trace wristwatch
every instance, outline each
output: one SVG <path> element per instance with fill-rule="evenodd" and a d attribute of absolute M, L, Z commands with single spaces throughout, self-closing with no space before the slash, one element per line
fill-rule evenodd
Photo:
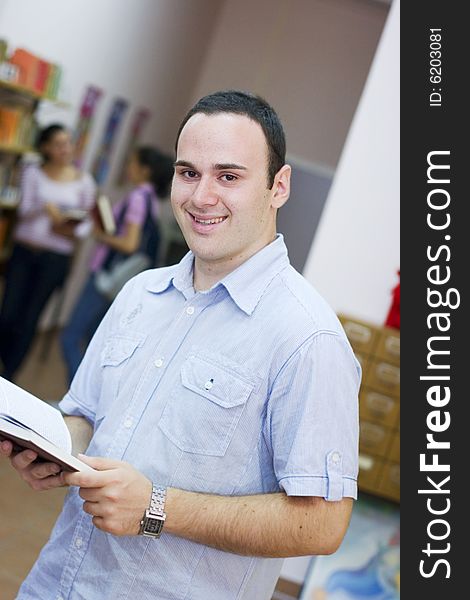
<path fill-rule="evenodd" d="M 166 495 L 166 488 L 152 484 L 152 493 L 149 508 L 145 510 L 142 520 L 140 522 L 140 527 L 139 534 L 149 537 L 155 538 L 159 538 L 161 535 L 166 517 L 164 510 Z"/>

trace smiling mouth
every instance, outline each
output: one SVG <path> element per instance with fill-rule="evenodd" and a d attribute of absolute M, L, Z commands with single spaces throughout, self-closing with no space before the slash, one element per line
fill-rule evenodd
<path fill-rule="evenodd" d="M 204 225 L 208 225 L 217 224 L 221 223 L 227 219 L 227 216 L 218 217 L 209 219 L 201 219 L 196 217 L 190 213 L 189 213 L 194 221 L 197 223 Z"/>

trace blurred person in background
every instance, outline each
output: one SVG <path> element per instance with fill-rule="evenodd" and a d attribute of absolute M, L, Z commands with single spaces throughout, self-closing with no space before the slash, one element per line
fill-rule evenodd
<path fill-rule="evenodd" d="M 113 213 L 117 227 L 116 235 L 106 234 L 97 223 L 92 234 L 98 243 L 91 259 L 90 268 L 91 272 L 81 292 L 66 326 L 61 336 L 62 349 L 67 368 L 69 382 L 72 380 L 85 352 L 86 346 L 112 302 L 112 298 L 104 294 L 97 284 L 97 274 L 110 268 L 113 262 L 140 251 L 149 251 L 153 256 L 153 263 L 148 266 L 156 266 L 159 242 L 159 201 L 167 198 L 173 174 L 173 159 L 153 147 L 143 146 L 137 148 L 132 155 L 127 166 L 127 178 L 132 186 L 131 192 L 113 206 Z M 151 249 L 142 247 L 151 243 Z"/>
<path fill-rule="evenodd" d="M 53 292 L 63 286 L 69 271 L 75 244 L 74 229 L 78 221 L 85 217 L 94 202 L 96 186 L 90 174 L 79 171 L 73 164 L 73 145 L 70 133 L 63 124 L 53 124 L 40 131 L 37 142 L 37 148 L 42 158 L 41 164 L 27 166 L 23 172 L 21 184 L 21 200 L 18 210 L 18 221 L 14 233 L 14 247 L 6 270 L 4 294 L 0 310 L 0 374 L 11 381 L 20 367 L 31 345 L 41 313 Z"/>

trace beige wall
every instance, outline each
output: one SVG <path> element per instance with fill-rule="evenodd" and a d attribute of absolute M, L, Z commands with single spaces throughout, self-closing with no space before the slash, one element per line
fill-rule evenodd
<path fill-rule="evenodd" d="M 289 153 L 316 164 L 332 168 L 336 166 L 388 12 L 387 4 L 370 0 L 226 0 L 218 19 L 214 36 L 193 93 L 193 100 L 210 91 L 232 87 L 247 89 L 262 94 L 276 108 L 285 124 Z"/>

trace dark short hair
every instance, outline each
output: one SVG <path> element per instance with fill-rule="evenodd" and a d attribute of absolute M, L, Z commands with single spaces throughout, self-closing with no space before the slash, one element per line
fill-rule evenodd
<path fill-rule="evenodd" d="M 156 192 L 161 200 L 166 199 L 168 194 L 174 171 L 174 158 L 162 152 L 158 148 L 151 146 L 140 146 L 135 149 L 135 154 L 137 161 L 141 166 L 148 167 L 150 171 L 150 180 L 154 187 Z"/>
<path fill-rule="evenodd" d="M 41 148 L 50 141 L 58 133 L 68 131 L 65 125 L 58 123 L 54 123 L 40 130 L 37 136 L 35 146 L 44 161 L 47 162 L 48 158 L 47 154 Z"/>
<path fill-rule="evenodd" d="M 191 117 L 199 113 L 209 115 L 221 113 L 232 113 L 246 116 L 259 124 L 263 130 L 268 148 L 268 187 L 272 188 L 276 174 L 285 163 L 286 144 L 284 131 L 280 119 L 272 107 L 260 96 L 247 92 L 236 90 L 228 90 L 212 93 L 202 98 L 190 109 L 182 121 L 177 134 L 175 146 L 176 151 L 182 129 Z"/>

